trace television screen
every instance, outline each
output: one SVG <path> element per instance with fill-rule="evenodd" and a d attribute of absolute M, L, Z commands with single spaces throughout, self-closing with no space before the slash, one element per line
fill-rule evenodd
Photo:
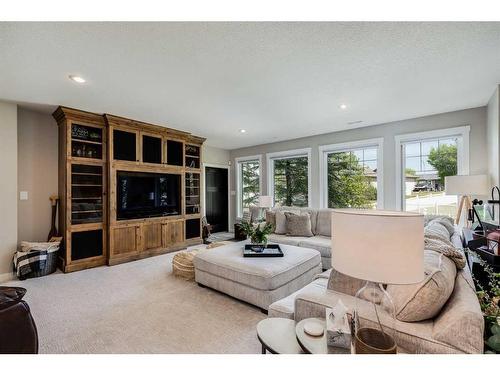
<path fill-rule="evenodd" d="M 163 174 L 139 172 L 117 171 L 117 219 L 121 220 L 154 217 L 174 215 L 181 215 L 181 198 L 180 194 L 181 184 L 181 176 L 177 174 Z"/>

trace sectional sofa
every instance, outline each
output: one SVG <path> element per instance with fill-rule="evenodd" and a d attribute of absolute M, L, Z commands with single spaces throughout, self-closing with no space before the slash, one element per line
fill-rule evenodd
<path fill-rule="evenodd" d="M 306 212 L 310 214 L 311 224 L 311 229 L 314 236 L 310 237 L 304 237 L 288 236 L 284 234 L 279 234 L 273 233 L 267 239 L 272 242 L 314 249 L 320 252 L 323 270 L 331 268 L 331 217 L 332 209 L 317 209 L 309 208 L 287 207 L 277 207 L 269 211 L 275 212 L 279 210 L 284 211 L 288 211 L 300 213 Z"/>
<path fill-rule="evenodd" d="M 410 353 L 483 353 L 484 319 L 477 299 L 474 284 L 468 266 L 459 269 L 449 257 L 428 249 L 424 252 L 425 278 L 422 283 L 408 286 L 388 286 L 388 290 L 394 300 L 396 307 L 396 336 L 399 351 Z M 340 298 L 346 306 L 352 309 L 356 306 L 355 293 L 364 282 L 339 273 L 331 269 L 320 274 L 308 285 L 287 297 L 272 304 L 269 308 L 269 316 L 293 319 L 297 322 L 310 317 L 325 317 L 325 308 L 334 306 Z M 284 236 L 273 236 L 273 241 L 291 243 L 297 240 L 300 246 L 320 243 L 326 235 L 327 210 L 311 210 L 317 212 L 316 233 L 315 239 L 295 239 Z M 446 235 L 442 240 L 447 243 L 451 242 L 454 248 L 462 252 L 462 242 L 458 231 L 448 224 L 448 233 L 439 226 Z M 362 310 L 369 323 L 375 324 L 376 320 L 372 304 L 358 300 L 358 308 Z M 325 262 L 322 267 L 327 268 L 327 262 L 331 256 L 331 251 L 325 240 L 323 247 L 317 246 L 321 249 Z M 435 237 L 434 226 L 438 226 L 432 218 L 427 218 L 426 236 Z"/>

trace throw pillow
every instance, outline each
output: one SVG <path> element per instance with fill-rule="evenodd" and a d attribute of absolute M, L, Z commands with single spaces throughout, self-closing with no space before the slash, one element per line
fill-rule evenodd
<path fill-rule="evenodd" d="M 251 221 L 251 213 L 248 211 L 244 211 L 242 217 L 241 221 L 245 223 L 250 223 Z"/>
<path fill-rule="evenodd" d="M 453 292 L 457 270 L 453 262 L 445 256 L 434 251 L 424 250 L 424 280 L 418 284 L 402 285 L 388 285 L 387 290 L 393 301 L 395 308 L 395 315 L 398 320 L 406 322 L 415 322 L 433 318 L 440 313 L 441 310 Z"/>
<path fill-rule="evenodd" d="M 286 235 L 291 236 L 312 237 L 313 235 L 311 228 L 311 222 L 309 213 L 305 213 L 297 214 L 289 212 L 285 212 L 286 222 Z"/>
<path fill-rule="evenodd" d="M 366 281 L 356 278 L 350 276 L 342 273 L 332 268 L 328 282 L 327 289 L 339 292 L 348 295 L 355 296 L 358 291 L 366 284 Z"/>
<path fill-rule="evenodd" d="M 287 231 L 286 226 L 286 219 L 285 212 L 292 212 L 297 214 L 301 213 L 297 210 L 285 210 L 279 209 L 275 211 L 275 220 L 276 218 L 275 233 L 278 234 L 286 234 Z"/>
<path fill-rule="evenodd" d="M 276 211 L 275 216 L 276 224 L 275 229 L 275 233 L 278 234 L 286 234 L 286 217 L 284 212 L 282 211 Z"/>
<path fill-rule="evenodd" d="M 275 230 L 276 228 L 276 213 L 272 211 L 268 210 L 266 210 L 265 213 L 265 218 L 266 222 L 272 225 Z"/>
<path fill-rule="evenodd" d="M 428 224 L 424 229 L 424 235 L 425 237 L 434 238 L 438 238 L 444 241 L 450 242 L 450 235 L 448 230 L 444 225 L 437 221 L 434 221 Z"/>
<path fill-rule="evenodd" d="M 455 230 L 455 226 L 452 218 L 448 217 L 440 217 L 435 219 L 434 219 L 429 222 L 428 225 L 433 225 L 434 223 L 438 223 L 442 225 L 448 230 L 449 234 L 449 236 L 452 236 L 454 234 Z"/>

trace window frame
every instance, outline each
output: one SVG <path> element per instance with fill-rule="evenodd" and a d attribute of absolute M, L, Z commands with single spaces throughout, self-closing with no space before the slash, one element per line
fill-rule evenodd
<path fill-rule="evenodd" d="M 242 183 L 241 179 L 242 177 L 241 168 L 241 164 L 245 162 L 259 162 L 259 195 L 262 195 L 263 178 L 263 174 L 262 154 L 257 155 L 253 155 L 235 158 L 235 165 L 236 187 L 236 214 L 237 218 L 241 218 L 243 214 L 242 189 Z"/>
<path fill-rule="evenodd" d="M 276 152 L 268 153 L 266 154 L 267 166 L 267 191 L 268 195 L 272 197 L 273 205 L 275 205 L 274 194 L 274 161 L 278 160 L 282 160 L 295 158 L 300 157 L 307 157 L 308 165 L 307 171 L 308 175 L 308 203 L 307 207 L 312 207 L 312 199 L 311 195 L 312 191 L 311 164 L 311 148 L 301 148 L 303 149 L 298 149 Z"/>
<path fill-rule="evenodd" d="M 377 209 L 384 209 L 384 172 L 383 163 L 384 165 L 383 154 L 384 138 L 380 137 L 381 138 L 375 138 L 341 143 L 331 144 L 319 146 L 319 176 L 320 208 L 328 208 L 328 175 L 327 171 L 328 165 L 328 158 L 329 154 L 343 152 L 350 152 L 359 149 L 377 147 Z"/>
<path fill-rule="evenodd" d="M 428 131 L 396 135 L 394 138 L 395 142 L 395 169 L 396 204 L 396 208 L 402 211 L 405 210 L 406 201 L 403 197 L 403 177 L 402 168 L 405 163 L 403 159 L 404 154 L 402 148 L 404 144 L 413 142 L 437 140 L 441 138 L 446 138 L 457 137 L 457 175 L 468 175 L 469 171 L 470 155 L 469 151 L 470 133 L 470 125 Z"/>

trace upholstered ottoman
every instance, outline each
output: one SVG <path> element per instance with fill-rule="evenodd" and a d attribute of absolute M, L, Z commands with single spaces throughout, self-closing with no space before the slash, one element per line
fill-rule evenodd
<path fill-rule="evenodd" d="M 243 258 L 243 249 L 245 241 L 219 247 L 210 251 L 197 254 L 193 260 L 195 271 L 195 280 L 201 286 L 206 286 L 267 310 L 272 303 L 285 297 L 300 289 L 312 281 L 314 276 L 322 271 L 320 253 L 316 250 L 288 245 L 280 245 L 285 256 L 273 258 L 266 257 L 260 258 Z"/>

